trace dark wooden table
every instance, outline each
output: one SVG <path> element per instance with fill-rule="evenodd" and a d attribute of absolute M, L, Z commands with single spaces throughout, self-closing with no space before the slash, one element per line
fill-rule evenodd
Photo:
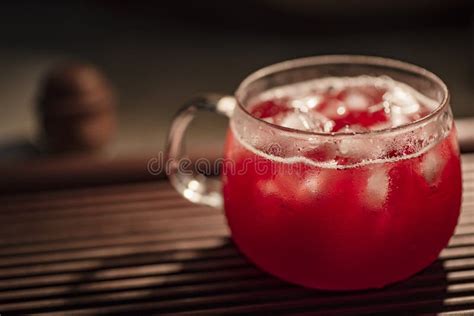
<path fill-rule="evenodd" d="M 12 313 L 43 313 L 51 315 L 92 314 L 157 314 L 178 313 L 198 315 L 221 314 L 307 314 L 342 315 L 384 313 L 392 314 L 409 313 L 438 313 L 474 315 L 474 155 L 463 155 L 464 189 L 464 201 L 461 218 L 454 237 L 436 262 L 415 277 L 382 290 L 336 293 L 309 290 L 282 282 L 260 271 L 242 257 L 232 244 L 222 211 L 191 204 L 179 196 L 166 181 L 153 181 L 11 195 L 0 197 L 0 314 L 5 315 Z"/>

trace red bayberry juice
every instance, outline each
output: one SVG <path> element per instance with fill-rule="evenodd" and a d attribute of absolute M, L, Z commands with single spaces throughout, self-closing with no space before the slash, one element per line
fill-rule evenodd
<path fill-rule="evenodd" d="M 448 242 L 455 228 L 459 214 L 462 187 L 459 154 L 455 131 L 450 114 L 445 115 L 450 120 L 441 137 L 432 141 L 429 134 L 415 134 L 413 144 L 433 141 L 428 146 L 407 146 L 403 141 L 382 150 L 376 159 L 364 159 L 364 155 L 372 155 L 371 143 L 361 141 L 349 150 L 345 150 L 345 141 L 351 142 L 353 136 L 396 127 L 419 120 L 434 110 L 425 101 L 412 92 L 394 84 L 376 85 L 364 78 L 365 81 L 347 79 L 326 83 L 322 81 L 314 83 L 306 89 L 294 89 L 290 86 L 276 97 L 268 94 L 249 107 L 250 114 L 269 123 L 292 129 L 336 135 L 345 134 L 336 141 L 307 150 L 301 147 L 300 159 L 282 158 L 269 151 L 261 150 L 244 141 L 232 124 L 228 132 L 225 156 L 235 164 L 232 168 L 225 166 L 223 172 L 225 210 L 234 240 L 243 253 L 264 270 L 285 280 L 312 288 L 339 290 L 378 288 L 412 275 L 433 262 Z M 277 144 L 278 151 L 285 151 L 286 144 Z"/>

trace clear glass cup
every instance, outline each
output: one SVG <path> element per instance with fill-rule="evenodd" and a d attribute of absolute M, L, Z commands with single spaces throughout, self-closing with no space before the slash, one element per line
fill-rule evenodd
<path fill-rule="evenodd" d="M 173 121 L 168 139 L 167 156 L 171 165 L 169 179 L 178 192 L 191 201 L 224 209 L 234 242 L 249 259 L 262 269 L 287 281 L 312 288 L 338 290 L 378 288 L 411 276 L 433 262 L 448 242 L 456 225 L 460 210 L 462 189 L 459 151 L 447 87 L 437 76 L 417 66 L 385 58 L 361 56 L 320 56 L 287 61 L 258 70 L 241 83 L 234 96 L 207 95 L 193 99 L 182 108 Z M 265 92 L 289 85 L 327 77 L 355 77 L 361 76 L 389 77 L 412 88 L 420 94 L 436 103 L 432 112 L 420 119 L 400 126 L 374 131 L 339 133 L 317 133 L 286 128 L 252 116 L 248 108 Z M 182 164 L 186 156 L 182 143 L 184 132 L 198 110 L 212 111 L 227 116 L 230 120 L 222 164 L 222 182 L 186 171 Z M 346 157 L 345 164 L 336 163 L 333 155 L 313 155 L 322 150 Z"/>

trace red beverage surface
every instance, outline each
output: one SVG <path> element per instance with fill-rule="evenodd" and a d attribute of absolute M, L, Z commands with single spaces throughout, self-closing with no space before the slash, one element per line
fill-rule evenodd
<path fill-rule="evenodd" d="M 384 129 L 400 125 L 420 119 L 431 112 L 429 106 L 419 102 L 406 91 L 398 87 L 390 88 L 367 86 L 355 86 L 345 89 L 315 92 L 298 100 L 290 97 L 283 97 L 276 99 L 272 99 L 257 103 L 250 109 L 253 116 L 275 124 L 296 129 L 320 132 L 357 132 Z M 317 124 L 332 121 L 327 131 Z M 307 126 L 303 124 L 312 120 L 317 122 Z M 414 108 L 411 104 L 404 104 L 408 102 L 416 103 Z M 300 115 L 294 121 L 295 116 L 290 114 Z"/>
<path fill-rule="evenodd" d="M 234 240 L 243 253 L 264 270 L 287 281 L 314 288 L 338 290 L 376 288 L 401 280 L 419 271 L 434 261 L 448 242 L 455 228 L 459 214 L 461 197 L 461 170 L 454 126 L 445 138 L 418 155 L 382 162 L 363 164 L 345 168 L 330 168 L 302 162 L 287 163 L 268 158 L 249 149 L 241 143 L 232 128 L 228 132 L 225 155 L 227 159 L 234 161 L 236 170 L 246 170 L 245 174 L 239 174 L 225 167 L 223 174 L 225 210 Z M 341 118 L 333 116 L 333 133 L 355 127 L 370 128 L 380 123 L 386 123 L 391 119 L 387 112 L 365 111 L 345 111 Z M 282 102 L 292 101 L 288 98 L 261 102 L 250 109 L 254 116 L 264 119 L 270 118 L 277 124 L 282 114 L 291 111 Z M 324 112 L 335 97 L 343 100 L 344 90 L 319 100 L 324 105 L 317 110 Z M 371 105 L 380 103 L 384 91 L 374 89 L 369 93 Z M 409 120 L 415 120 L 425 115 L 428 110 L 422 106 Z M 326 155 L 323 148 L 313 153 L 315 160 Z"/>

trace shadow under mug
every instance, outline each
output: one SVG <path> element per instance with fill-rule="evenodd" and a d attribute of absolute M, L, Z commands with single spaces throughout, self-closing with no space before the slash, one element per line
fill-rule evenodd
<path fill-rule="evenodd" d="M 312 288 L 338 290 L 378 288 L 409 277 L 433 262 L 449 241 L 458 219 L 462 194 L 459 149 L 446 85 L 434 74 L 417 66 L 386 58 L 362 56 L 335 55 L 312 57 L 287 61 L 258 70 L 243 81 L 233 96 L 208 94 L 189 100 L 175 117 L 170 128 L 166 154 L 171 167 L 168 176 L 175 189 L 191 202 L 224 209 L 234 242 L 249 259 L 262 269 L 287 281 Z M 410 87 L 435 104 L 431 113 L 416 121 L 399 126 L 375 131 L 343 133 L 308 132 L 279 126 L 253 116 L 248 109 L 267 91 L 278 94 L 280 88 L 332 77 L 357 78 L 362 76 L 390 79 Z M 186 156 L 182 138 L 197 111 L 210 111 L 230 118 L 220 181 L 190 171 L 181 163 Z M 351 158 L 351 165 L 338 165 L 331 156 L 317 160 L 307 154 L 328 148 Z"/>

